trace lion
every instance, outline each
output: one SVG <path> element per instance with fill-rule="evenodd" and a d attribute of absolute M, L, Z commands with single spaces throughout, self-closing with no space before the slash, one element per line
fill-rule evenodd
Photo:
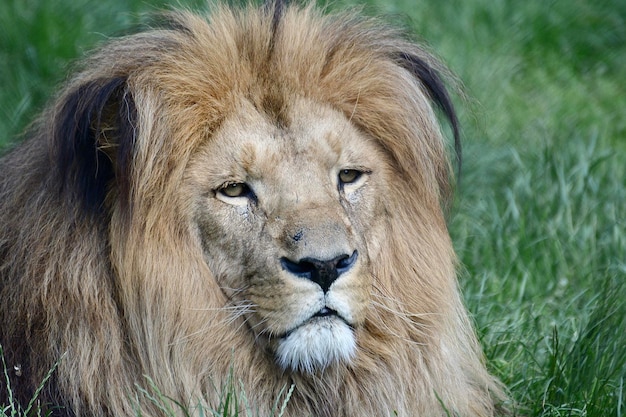
<path fill-rule="evenodd" d="M 2 157 L 0 169 L 0 337 L 7 374 L 0 401 L 27 404 L 44 380 L 36 401 L 53 416 L 163 416 L 165 410 L 144 394 L 148 382 L 177 404 L 189 407 L 220 402 L 220 388 L 230 383 L 245 393 L 245 411 L 267 417 L 282 403 L 284 416 L 493 416 L 505 399 L 500 383 L 488 371 L 457 285 L 455 257 L 445 219 L 453 185 L 453 164 L 437 115 L 446 116 L 458 144 L 458 122 L 447 87 L 448 73 L 424 48 L 376 20 L 353 11 L 327 13 L 311 4 L 287 6 L 279 2 L 265 6 L 214 6 L 206 16 L 174 10 L 162 26 L 111 41 L 88 58 L 31 128 L 27 140 Z"/>

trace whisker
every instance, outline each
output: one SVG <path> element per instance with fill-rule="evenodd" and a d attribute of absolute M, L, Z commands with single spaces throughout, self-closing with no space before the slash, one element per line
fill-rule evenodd
<path fill-rule="evenodd" d="M 239 332 L 241 328 L 245 325 L 248 319 L 249 315 L 256 311 L 256 305 L 248 301 L 245 301 L 237 304 L 232 304 L 220 307 L 192 308 L 187 309 L 190 311 L 213 312 L 220 312 L 224 313 L 222 318 L 220 319 L 220 323 L 226 326 L 230 326 L 243 317 L 242 321 L 234 331 Z M 183 336 L 177 339 L 174 343 L 182 343 L 205 334 L 215 327 L 215 323 L 208 321 L 204 326 L 196 331 Z"/>

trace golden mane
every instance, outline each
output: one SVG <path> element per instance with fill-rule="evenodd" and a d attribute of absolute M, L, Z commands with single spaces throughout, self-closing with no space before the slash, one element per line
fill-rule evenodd
<path fill-rule="evenodd" d="M 434 107 L 440 107 L 456 129 L 456 119 L 439 73 L 444 70 L 423 49 L 377 22 L 351 13 L 325 15 L 311 6 L 215 8 L 207 18 L 181 11 L 170 15 L 168 26 L 112 41 L 90 57 L 38 121 L 30 138 L 0 160 L 0 338 L 9 370 L 19 365 L 19 374 L 11 372 L 11 386 L 20 401 L 27 401 L 48 370 L 61 360 L 41 396 L 42 403 L 64 407 L 52 410 L 54 415 L 122 416 L 163 414 L 152 402 L 133 394 L 147 375 L 164 394 L 183 404 L 214 403 L 229 374 L 245 388 L 249 403 L 266 416 L 284 388 L 295 387 L 286 411 L 289 416 L 364 416 L 368 415 L 441 416 L 447 409 L 460 416 L 490 416 L 502 396 L 498 382 L 488 374 L 455 281 L 455 259 L 442 208 L 450 194 L 450 166 Z M 202 243 L 193 219 L 194 191 L 187 183 L 192 159 L 245 98 L 279 125 L 285 123 L 292 96 L 323 104 L 341 113 L 385 153 L 393 178 L 383 196 L 385 240 L 370 241 L 374 282 L 365 323 L 357 332 L 358 351 L 352 363 L 309 374 L 281 370 L 265 350 L 257 348 L 241 317 L 233 314 L 228 300 L 202 256 Z"/>

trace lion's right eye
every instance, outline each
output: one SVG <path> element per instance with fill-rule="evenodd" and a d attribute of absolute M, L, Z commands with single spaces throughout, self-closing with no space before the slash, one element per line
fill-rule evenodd
<path fill-rule="evenodd" d="M 220 194 L 225 197 L 233 198 L 242 197 L 249 197 L 253 195 L 252 191 L 248 185 L 244 183 L 227 183 L 220 187 L 216 192 Z"/>

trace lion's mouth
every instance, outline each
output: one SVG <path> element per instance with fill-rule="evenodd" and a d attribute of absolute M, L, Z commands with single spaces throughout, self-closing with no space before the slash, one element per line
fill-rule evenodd
<path fill-rule="evenodd" d="M 316 313 L 301 323 L 279 336 L 279 339 L 285 339 L 289 337 L 293 332 L 305 326 L 317 324 L 318 325 L 323 325 L 326 321 L 328 325 L 332 325 L 335 320 L 343 323 L 348 326 L 352 330 L 354 330 L 353 325 L 340 315 L 337 311 L 327 307 L 323 307 Z"/>
<path fill-rule="evenodd" d="M 308 373 L 323 369 L 335 363 L 348 362 L 355 356 L 357 347 L 354 327 L 336 311 L 326 307 L 324 307 L 300 324 L 284 334 L 277 342 L 275 346 L 275 358 L 281 368 Z"/>
<path fill-rule="evenodd" d="M 339 317 L 339 315 L 335 310 L 325 307 L 322 308 L 315 314 L 310 318 L 321 317 L 335 316 Z"/>

